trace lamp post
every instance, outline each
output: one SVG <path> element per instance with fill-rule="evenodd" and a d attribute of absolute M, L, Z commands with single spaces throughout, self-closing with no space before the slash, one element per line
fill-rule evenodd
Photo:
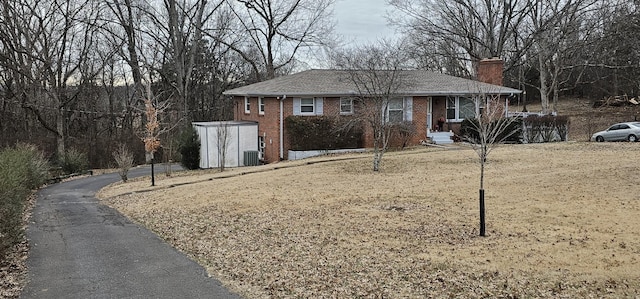
<path fill-rule="evenodd" d="M 145 125 L 145 136 L 143 139 L 145 145 L 146 157 L 147 162 L 151 162 L 151 168 L 152 186 L 155 186 L 154 167 L 154 154 L 159 148 L 161 143 L 157 136 L 158 136 L 159 123 L 158 122 L 158 111 L 154 106 L 150 96 L 145 101 L 145 113 L 147 122 Z M 149 86 L 147 86 L 147 92 L 149 95 L 151 94 Z"/>
<path fill-rule="evenodd" d="M 151 164 L 151 186 L 155 186 L 155 182 L 154 163 L 154 153 L 153 151 L 151 152 L 147 152 L 146 155 L 146 161 Z"/>

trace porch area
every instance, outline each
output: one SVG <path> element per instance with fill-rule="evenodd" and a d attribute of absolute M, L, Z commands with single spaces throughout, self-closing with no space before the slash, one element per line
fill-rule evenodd
<path fill-rule="evenodd" d="M 444 131 L 446 132 L 434 131 L 433 131 L 429 129 L 427 131 L 427 137 L 432 143 L 437 144 L 451 144 L 454 142 L 452 138 L 455 134 L 451 131 Z"/>

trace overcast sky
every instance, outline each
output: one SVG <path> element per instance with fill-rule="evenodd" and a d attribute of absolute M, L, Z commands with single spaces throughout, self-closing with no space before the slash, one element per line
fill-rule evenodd
<path fill-rule="evenodd" d="M 360 43 L 373 42 L 380 38 L 386 37 L 390 37 L 394 35 L 394 29 L 387 25 L 386 15 L 386 11 L 390 9 L 385 3 L 385 0 L 337 0 L 334 7 L 334 13 L 336 20 L 336 33 L 343 36 L 345 42 L 351 42 Z"/>

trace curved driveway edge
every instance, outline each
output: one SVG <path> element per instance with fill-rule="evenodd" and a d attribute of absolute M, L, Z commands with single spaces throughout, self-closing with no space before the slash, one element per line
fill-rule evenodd
<path fill-rule="evenodd" d="M 208 277 L 205 269 L 146 229 L 131 222 L 116 210 L 102 204 L 96 199 L 95 193 L 101 188 L 120 179 L 117 173 L 84 178 L 49 186 L 39 191 L 27 231 L 30 248 L 27 264 L 29 271 L 29 280 L 20 298 L 241 298 L 223 287 L 218 280 Z M 130 171 L 130 177 L 149 174 L 149 167 L 143 167 Z"/>

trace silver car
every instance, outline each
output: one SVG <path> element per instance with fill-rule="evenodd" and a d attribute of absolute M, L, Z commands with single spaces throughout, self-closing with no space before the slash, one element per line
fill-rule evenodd
<path fill-rule="evenodd" d="M 618 123 L 611 126 L 606 130 L 598 132 L 592 135 L 591 140 L 592 141 L 602 142 L 607 141 L 624 141 L 635 142 L 639 140 L 640 136 L 640 122 L 626 122 L 624 123 Z"/>

